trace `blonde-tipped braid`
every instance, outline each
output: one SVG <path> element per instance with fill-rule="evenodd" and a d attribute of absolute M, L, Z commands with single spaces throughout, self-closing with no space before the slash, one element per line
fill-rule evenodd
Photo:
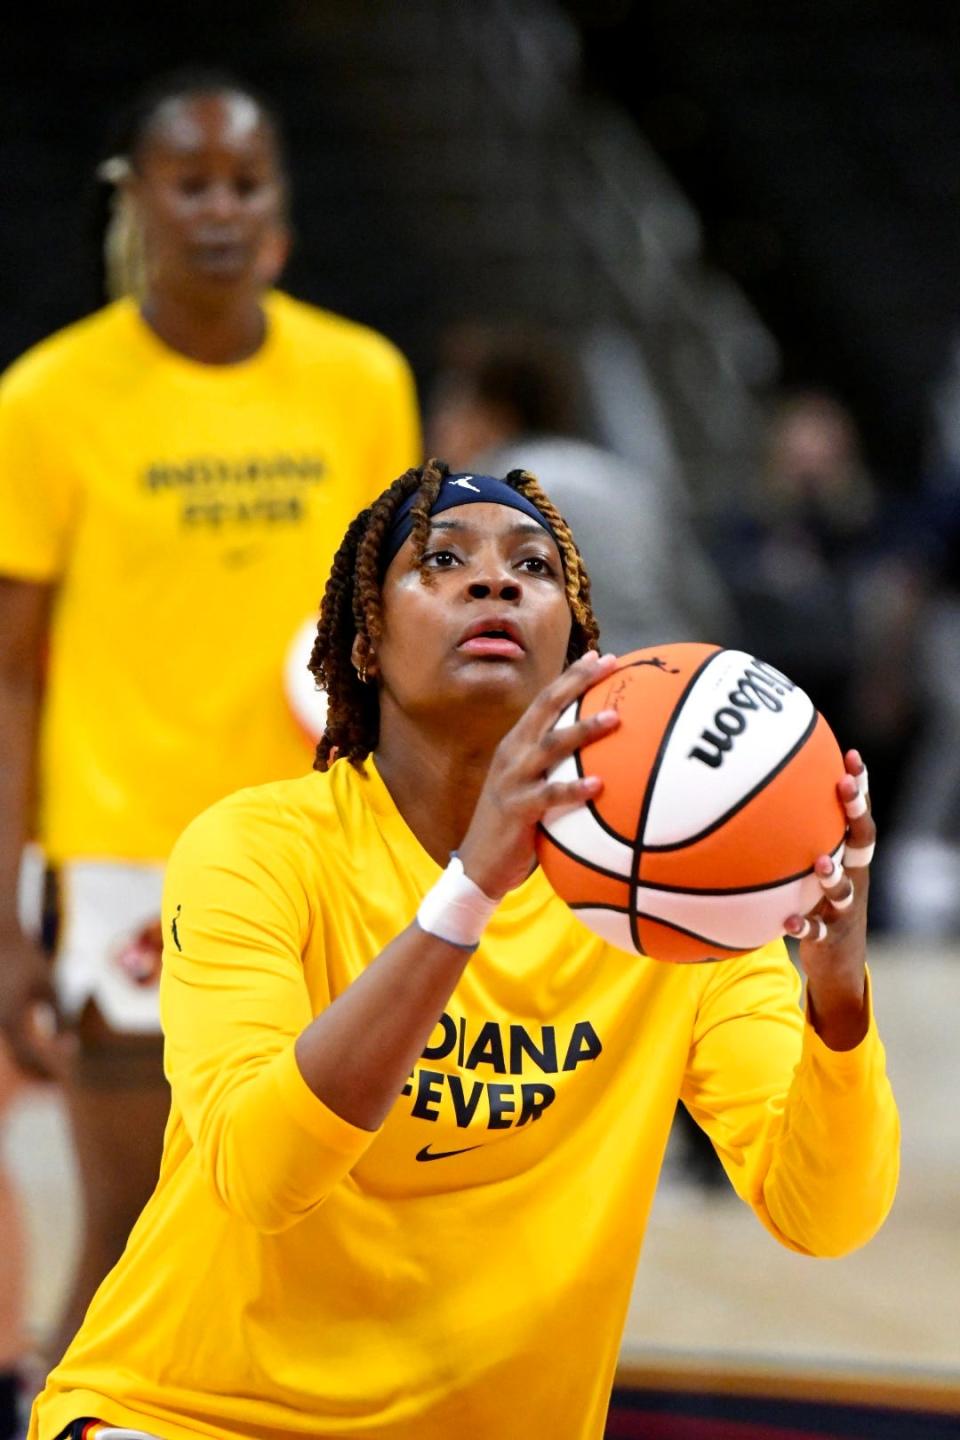
<path fill-rule="evenodd" d="M 568 654 L 568 662 L 589 648 L 595 648 L 599 641 L 599 628 L 592 610 L 590 580 L 569 525 L 543 490 L 535 475 L 523 470 L 514 470 L 505 477 L 507 482 L 534 504 L 548 522 L 561 555 L 564 573 L 567 598 L 575 622 L 582 631 L 587 644 Z M 571 648 L 576 642 L 571 634 Z"/>
<path fill-rule="evenodd" d="M 98 178 L 113 187 L 110 203 L 110 215 L 104 235 L 103 248 L 106 289 L 110 300 L 116 300 L 128 296 L 143 301 L 146 291 L 146 270 L 142 230 L 128 183 L 133 173 L 130 161 L 124 156 L 116 155 L 103 162 L 97 169 Z"/>

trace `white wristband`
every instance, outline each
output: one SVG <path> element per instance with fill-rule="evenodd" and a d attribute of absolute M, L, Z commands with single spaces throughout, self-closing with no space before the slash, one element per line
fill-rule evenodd
<path fill-rule="evenodd" d="M 500 901 L 491 899 L 466 875 L 461 860 L 453 854 L 445 871 L 423 899 L 417 913 L 416 920 L 422 930 L 461 948 L 476 949 L 485 926 Z"/>

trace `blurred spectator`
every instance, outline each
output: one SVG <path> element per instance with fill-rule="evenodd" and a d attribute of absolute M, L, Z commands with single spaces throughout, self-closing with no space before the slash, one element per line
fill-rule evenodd
<path fill-rule="evenodd" d="M 960 492 L 960 335 L 954 335 L 946 362 L 932 390 L 929 413 L 930 425 L 930 474 L 927 480 L 931 490 L 943 492 Z"/>
<path fill-rule="evenodd" d="M 858 746 L 870 766 L 873 807 L 881 827 L 890 819 L 918 722 L 912 659 L 919 604 L 915 567 L 901 549 L 875 483 L 865 467 L 858 428 L 850 412 L 833 396 L 817 389 L 783 396 L 772 410 L 764 465 L 746 505 L 730 513 L 718 524 L 714 552 L 738 608 L 742 645 L 779 666 L 808 693 L 831 724 L 842 748 Z"/>
<path fill-rule="evenodd" d="M 534 472 L 574 530 L 591 576 L 594 607 L 600 624 L 602 647 L 620 653 L 646 645 L 683 640 L 724 640 L 730 636 L 732 612 L 714 568 L 669 482 L 580 437 L 588 431 L 578 367 L 568 349 L 532 326 L 469 326 L 455 327 L 440 340 L 440 365 L 427 415 L 428 451 L 447 460 L 454 469 L 471 468 L 501 476 L 519 467 Z"/>
<path fill-rule="evenodd" d="M 736 602 L 746 646 L 774 662 L 804 688 L 842 734 L 849 734 L 853 693 L 857 680 L 851 668 L 851 641 L 854 622 L 854 581 L 877 510 L 872 482 L 864 470 L 853 420 L 838 402 L 827 395 L 811 392 L 783 399 L 772 414 L 763 469 L 745 510 L 729 516 L 718 538 L 718 556 Z"/>
<path fill-rule="evenodd" d="M 890 926 L 900 932 L 942 940 L 960 935 L 960 462 L 948 462 L 931 477 L 927 486 L 898 519 L 897 548 L 911 576 L 916 602 L 915 640 L 910 652 L 908 674 L 922 722 L 893 817 L 893 834 L 884 848 L 878 873 L 888 898 Z"/>

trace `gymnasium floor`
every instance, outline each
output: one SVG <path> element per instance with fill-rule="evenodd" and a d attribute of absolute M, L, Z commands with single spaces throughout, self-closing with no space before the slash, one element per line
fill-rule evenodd
<path fill-rule="evenodd" d="M 896 1205 L 885 1227 L 866 1248 L 842 1260 L 816 1261 L 787 1252 L 772 1241 L 732 1192 L 703 1192 L 681 1183 L 667 1166 L 654 1207 L 624 1338 L 622 1377 L 642 1387 L 707 1385 L 740 1393 L 790 1394 L 931 1407 L 960 1415 L 960 1045 L 960 951 L 901 943 L 871 946 L 874 1001 L 903 1124 L 903 1167 Z"/>
<path fill-rule="evenodd" d="M 873 945 L 874 999 L 904 1126 L 903 1173 L 896 1207 L 885 1228 L 865 1250 L 840 1261 L 812 1261 L 778 1248 L 731 1192 L 702 1191 L 683 1180 L 671 1151 L 656 1201 L 625 1332 L 621 1379 L 637 1390 L 692 1389 L 790 1395 L 911 1404 L 960 1416 L 960 1050 L 955 1039 L 960 1010 L 960 951 L 901 943 Z M 12 1166 L 26 1193 L 32 1250 L 29 1310 L 32 1327 L 41 1334 L 55 1313 L 79 1239 L 75 1180 L 62 1114 L 53 1097 L 36 1092 L 20 1102 L 6 1140 Z"/>

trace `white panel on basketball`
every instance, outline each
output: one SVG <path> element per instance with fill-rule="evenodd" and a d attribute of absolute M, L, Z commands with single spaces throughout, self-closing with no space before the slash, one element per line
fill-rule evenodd
<path fill-rule="evenodd" d="M 598 822 L 588 807 L 581 802 L 571 806 L 558 807 L 548 812 L 542 820 L 543 828 L 560 844 L 587 862 L 628 879 L 633 869 L 633 849 L 609 834 Z M 565 783 L 575 782 L 579 776 L 575 756 L 568 756 L 550 771 L 550 782 Z M 567 728 L 577 721 L 580 701 L 575 701 L 562 712 L 555 724 L 554 729 Z"/>
<path fill-rule="evenodd" d="M 772 772 L 803 736 L 815 715 L 809 697 L 774 670 L 742 651 L 725 650 L 709 661 L 691 689 L 675 721 L 655 781 L 642 842 L 650 846 L 678 844 L 717 823 Z"/>
<path fill-rule="evenodd" d="M 637 912 L 677 925 L 681 928 L 733 949 L 746 950 L 762 947 L 774 935 L 783 931 L 783 924 L 790 914 L 804 914 L 814 909 L 824 896 L 817 876 L 811 873 L 798 880 L 756 891 L 716 895 L 665 891 L 638 884 L 636 903 Z"/>
<path fill-rule="evenodd" d="M 555 723 L 553 729 L 560 730 L 568 728 L 574 724 L 578 719 L 580 702 L 579 699 L 571 703 L 561 714 Z"/>
<path fill-rule="evenodd" d="M 585 862 L 627 879 L 631 876 L 633 869 L 633 848 L 618 840 L 602 827 L 588 806 L 579 803 L 573 806 L 558 807 L 544 815 L 542 823 L 547 833 L 561 845 Z M 570 755 L 551 770 L 550 779 L 559 783 L 576 781 L 578 774 L 575 757 Z"/>
<path fill-rule="evenodd" d="M 582 907 L 578 906 L 573 908 L 573 913 L 582 923 L 608 943 L 618 949 L 637 954 L 631 936 L 629 916 L 623 912 L 602 907 Z"/>

